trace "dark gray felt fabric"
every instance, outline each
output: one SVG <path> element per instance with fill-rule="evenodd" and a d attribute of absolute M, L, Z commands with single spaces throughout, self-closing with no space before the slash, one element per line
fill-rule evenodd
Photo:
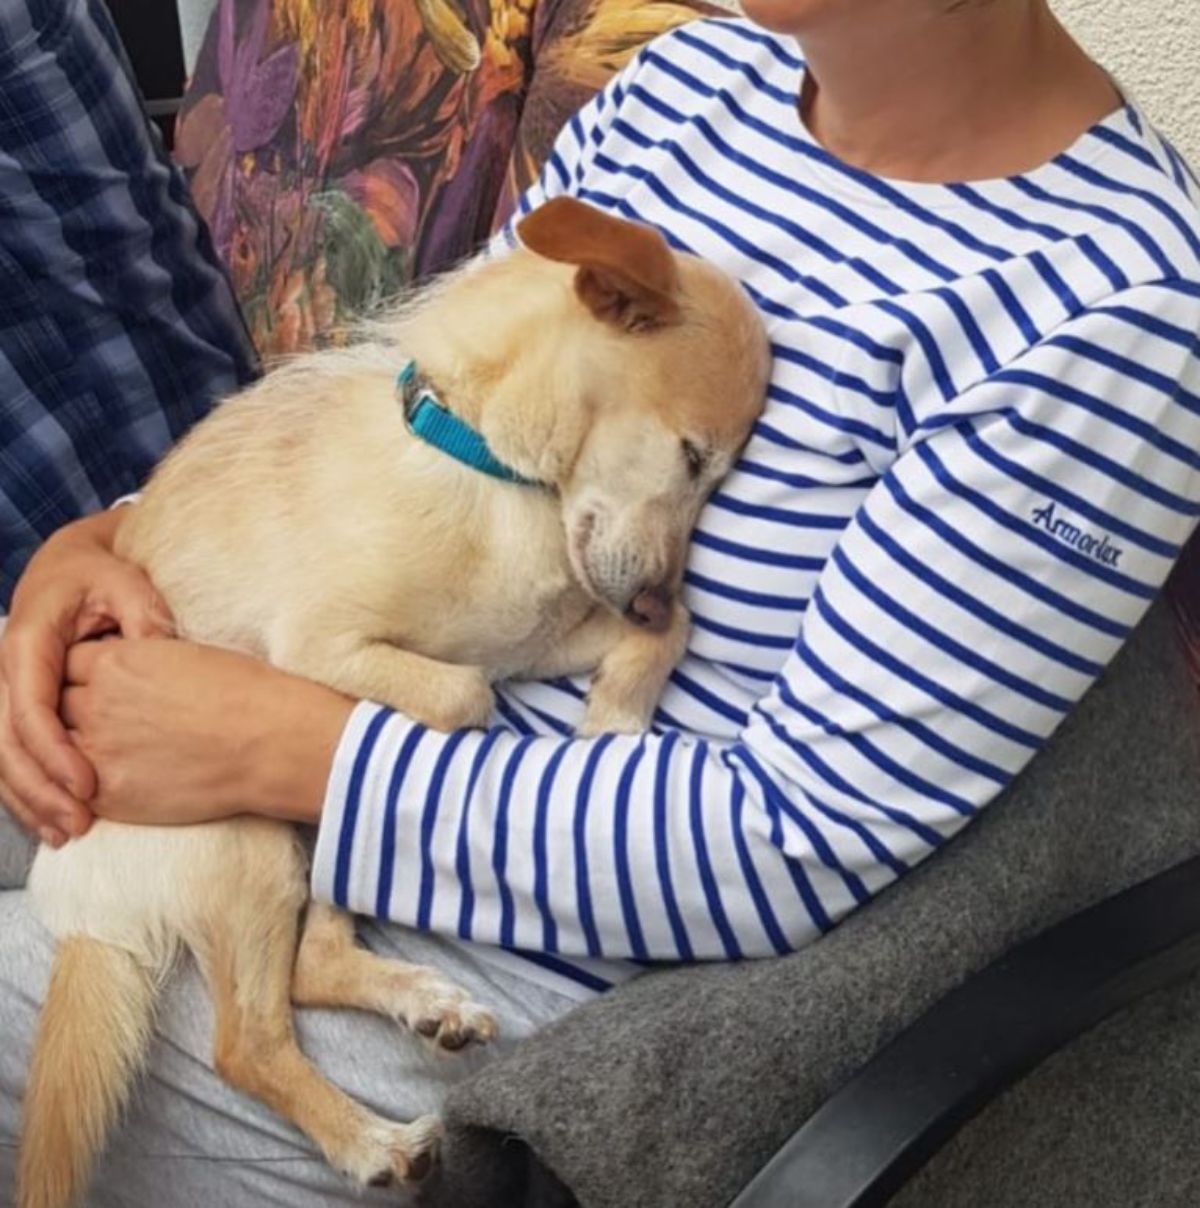
<path fill-rule="evenodd" d="M 584 1208 L 703 1208 L 725 1205 L 801 1122 L 856 1068 L 942 994 L 1016 942 L 1098 900 L 1200 852 L 1200 726 L 1188 724 L 1196 703 L 1167 610 L 1159 604 L 1108 672 L 1020 780 L 949 847 L 818 943 L 785 960 L 656 972 L 574 1013 L 451 1093 L 445 1170 L 430 1199 L 439 1208 L 555 1208 L 565 1200 L 553 1176 L 569 1187 Z M 1200 987 L 1151 1000 L 1073 1046 L 977 1120 L 929 1169 L 905 1208 L 1075 1205 L 1200 1204 L 1193 1169 L 1199 1167 Z M 1138 1153 L 1160 1186 L 1140 1199 L 1113 1170 L 1127 1153 Z M 531 1179 L 530 1149 L 552 1173 Z M 1139 1107 L 1134 1136 L 1113 1139 Z M 1079 1090 L 1112 1066 L 1109 1084 Z M 1000 1186 L 1019 1165 L 1020 1191 Z M 1159 1063 L 1176 1063 L 1165 1081 Z"/>

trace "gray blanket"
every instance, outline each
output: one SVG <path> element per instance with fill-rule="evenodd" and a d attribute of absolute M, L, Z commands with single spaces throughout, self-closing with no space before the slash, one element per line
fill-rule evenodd
<path fill-rule="evenodd" d="M 440 1208 L 509 1208 L 569 1204 L 571 1191 L 583 1208 L 703 1208 L 727 1204 L 769 1156 L 848 1075 L 942 994 L 1016 942 L 1091 903 L 1200 852 L 1200 726 L 1188 726 L 1195 701 L 1166 606 L 1158 604 L 1103 679 L 1019 781 L 953 844 L 818 943 L 791 957 L 771 961 L 658 972 L 577 1011 L 455 1091 L 449 1103 L 445 1171 L 429 1199 Z M 986 1198 L 977 1178 L 990 1133 L 1012 1145 L 1024 1114 L 1042 1109 L 1017 1097 L 982 1117 L 930 1171 L 912 1205 L 1085 1203 L 1044 1184 L 1047 1198 Z M 1089 1198 L 1088 1205 L 1144 1201 Z M 1055 1094 L 1053 1065 L 1041 1081 Z M 1146 1203 L 1176 1203 L 1154 1194 Z"/>

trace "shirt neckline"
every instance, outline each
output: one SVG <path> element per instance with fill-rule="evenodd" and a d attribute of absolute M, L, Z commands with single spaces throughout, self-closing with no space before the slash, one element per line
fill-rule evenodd
<path fill-rule="evenodd" d="M 875 175 L 846 162 L 824 147 L 811 131 L 800 110 L 800 98 L 808 70 L 797 45 L 787 70 L 789 101 L 785 106 L 791 137 L 801 144 L 811 169 L 825 187 L 862 205 L 894 207 L 897 203 L 927 209 L 944 209 L 973 205 L 978 197 L 1011 207 L 1016 196 L 1014 186 L 1061 189 L 1063 167 L 1069 164 L 1092 166 L 1115 149 L 1106 135 L 1140 138 L 1136 108 L 1122 91 L 1122 104 L 1081 134 L 1071 145 L 1046 162 L 1022 173 L 1001 177 L 949 182 L 920 182 Z"/>

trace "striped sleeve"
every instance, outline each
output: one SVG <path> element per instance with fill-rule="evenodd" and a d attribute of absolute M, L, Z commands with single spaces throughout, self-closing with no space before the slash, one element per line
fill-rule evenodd
<path fill-rule="evenodd" d="M 502 729 L 440 735 L 371 703 L 355 711 L 336 760 L 316 851 L 314 893 L 352 909 L 479 941 L 561 955 L 685 960 L 767 955 L 803 945 L 944 843 L 1021 770 L 1112 658 L 1159 588 L 1200 513 L 1200 289 L 1168 283 L 1134 289 L 1075 319 L 937 414 L 916 417 L 904 450 L 867 496 L 822 572 L 793 651 L 737 741 L 722 746 L 678 733 L 590 740 L 521 736 Z"/>

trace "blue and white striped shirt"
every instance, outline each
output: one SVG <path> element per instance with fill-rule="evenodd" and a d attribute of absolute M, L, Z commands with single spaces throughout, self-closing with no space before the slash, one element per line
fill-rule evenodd
<path fill-rule="evenodd" d="M 596 989 L 625 974 L 612 961 L 737 959 L 787 952 L 807 943 L 950 839 L 1026 765 L 1117 651 L 1158 590 L 1200 513 L 1200 187 L 1176 154 L 1131 106 L 1114 113 L 1051 163 L 1014 179 L 948 186 L 884 181 L 838 162 L 806 132 L 796 106 L 805 69 L 793 43 L 738 20 L 692 24 L 653 43 L 563 131 L 542 179 L 523 206 L 563 192 L 661 229 L 674 245 L 722 265 L 744 283 L 768 323 L 775 359 L 767 409 L 739 463 L 702 513 L 685 577 L 694 634 L 662 700 L 652 735 L 573 739 L 586 685 L 570 681 L 505 685 L 493 730 L 439 735 L 372 703 L 356 709 L 335 758 L 312 877 L 316 896 L 365 912 L 514 951 Z"/>

